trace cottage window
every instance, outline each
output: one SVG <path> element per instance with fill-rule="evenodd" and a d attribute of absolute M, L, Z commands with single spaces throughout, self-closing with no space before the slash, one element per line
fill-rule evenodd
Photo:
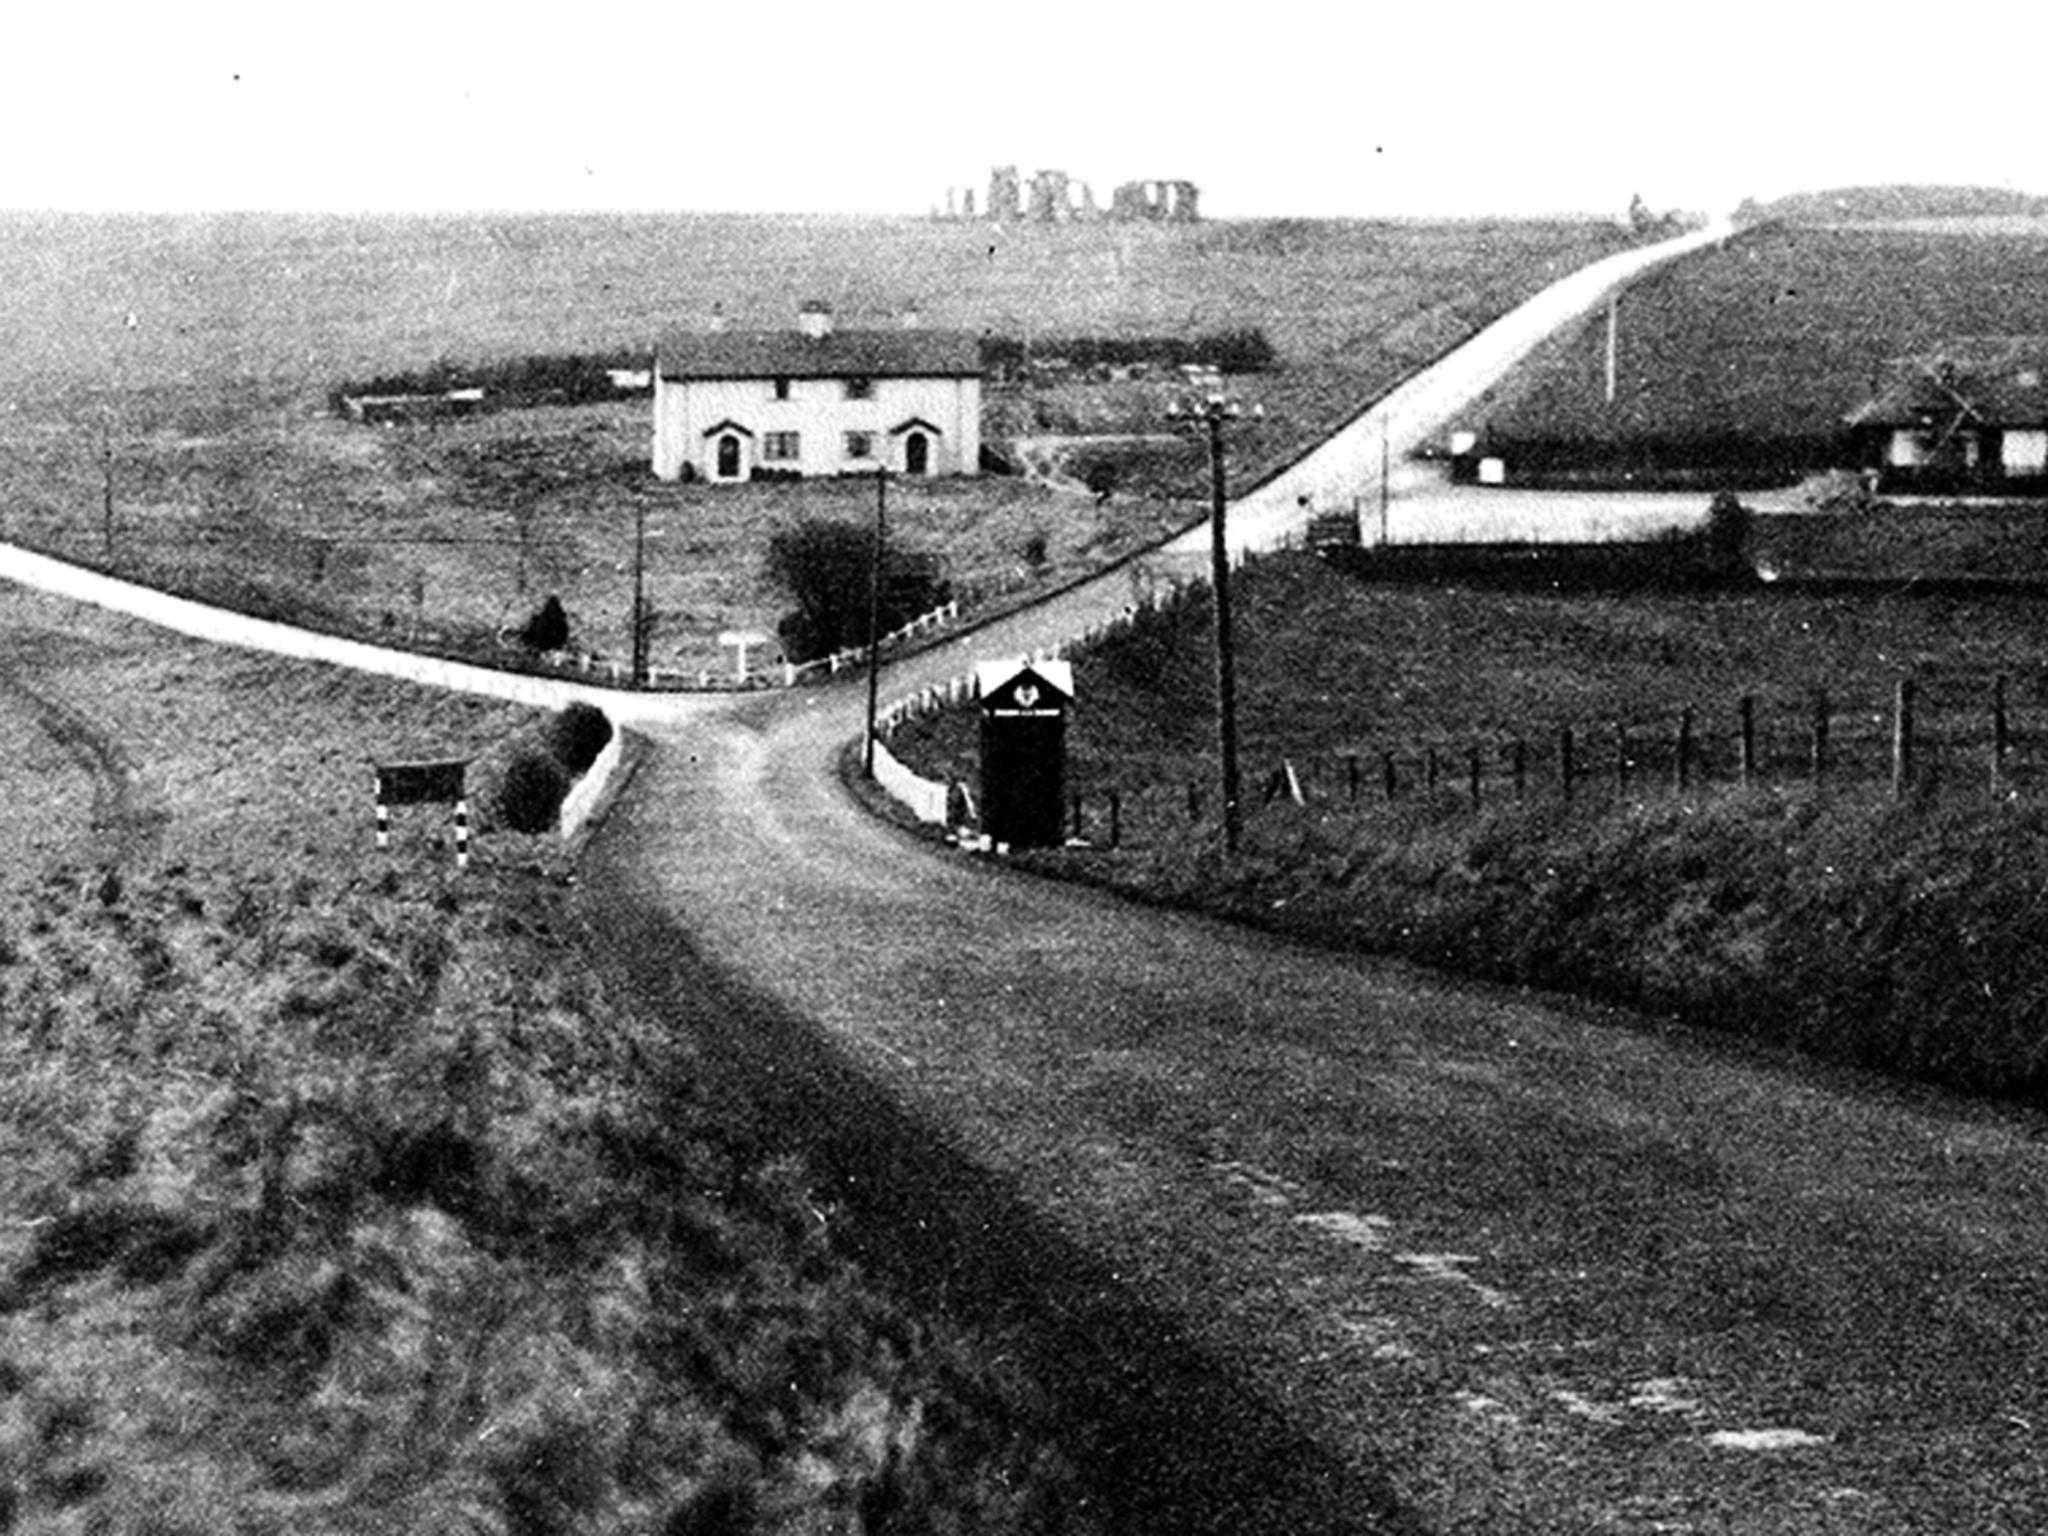
<path fill-rule="evenodd" d="M 773 398 L 778 401 L 786 401 L 790 398 L 791 386 L 791 380 L 785 376 L 773 378 Z"/>
<path fill-rule="evenodd" d="M 849 400 L 865 400 L 873 397 L 873 384 L 871 379 L 864 377 L 850 377 L 845 380 L 845 398 Z"/>
<path fill-rule="evenodd" d="M 868 460 L 873 458 L 873 444 L 874 434 L 863 431 L 849 431 L 844 434 L 844 457 L 850 460 Z"/>
<path fill-rule="evenodd" d="M 798 460 L 801 456 L 800 445 L 800 433 L 792 431 L 765 433 L 763 440 L 763 460 L 769 462 L 786 462 Z"/>

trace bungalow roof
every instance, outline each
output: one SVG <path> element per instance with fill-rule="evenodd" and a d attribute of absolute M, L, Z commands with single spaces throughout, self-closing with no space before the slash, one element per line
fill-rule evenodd
<path fill-rule="evenodd" d="M 1911 427 L 1954 422 L 1959 416 L 1984 427 L 2048 428 L 2048 340 L 2028 339 L 1997 344 L 1967 343 L 1894 364 L 1892 378 L 1879 393 L 1843 417 L 1850 427 Z"/>

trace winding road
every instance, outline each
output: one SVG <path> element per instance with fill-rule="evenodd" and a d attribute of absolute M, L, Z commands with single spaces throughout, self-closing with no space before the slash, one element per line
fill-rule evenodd
<path fill-rule="evenodd" d="M 643 997 L 708 1036 L 706 1053 L 833 1182 L 866 1259 L 1010 1340 L 1071 1425 L 1071 1447 L 1115 1531 L 2033 1532 L 2048 1522 L 2047 1145 L 2039 1118 L 1755 1054 L 1644 1019 L 1438 977 L 1031 878 L 921 840 L 859 808 L 837 774 L 865 698 L 849 685 L 733 700 L 683 701 L 552 687 L 532 702 L 595 697 L 654 744 L 588 848 L 584 901 L 605 962 Z M 1385 402 L 1400 430 L 1370 417 L 1232 509 L 1235 543 L 1259 548 L 1291 532 L 1302 493 L 1328 501 L 1389 435 L 1399 451 L 1618 278 L 1568 282 Z M 1043 649 L 1116 615 L 1147 586 L 1201 571 L 1200 530 L 1044 604 L 889 667 L 891 698 L 950 681 L 984 658 Z M 264 643 L 228 617 L 181 616 L 224 641 Z"/>

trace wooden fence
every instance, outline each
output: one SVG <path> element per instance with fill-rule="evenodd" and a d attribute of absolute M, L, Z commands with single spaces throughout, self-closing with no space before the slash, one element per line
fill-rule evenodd
<path fill-rule="evenodd" d="M 1567 722 L 1525 731 L 1506 731 L 1247 760 L 1242 809 L 1250 816 L 1281 802 L 1362 816 L 1387 807 L 1452 814 L 1505 802 L 1605 808 L 1619 802 L 1734 788 L 2011 800 L 2048 793 L 2048 676 L 2021 690 L 2009 675 L 1949 676 L 1897 679 L 1885 693 L 1825 690 L 1740 694 L 1718 710 L 1685 705 L 1661 716 Z M 1219 790 L 1209 775 L 1177 785 L 1083 786 L 1069 798 L 1070 836 L 1099 847 L 1184 833 L 1219 816 Z"/>

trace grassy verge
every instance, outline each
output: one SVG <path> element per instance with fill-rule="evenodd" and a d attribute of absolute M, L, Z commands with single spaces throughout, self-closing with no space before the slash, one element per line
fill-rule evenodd
<path fill-rule="evenodd" d="M 842 1218 L 758 1117 L 704 1086 L 687 1020 L 643 1017 L 588 964 L 566 862 L 551 840 L 488 830 L 458 875 L 435 811 L 400 812 L 388 855 L 372 848 L 367 756 L 490 754 L 532 725 L 522 712 L 185 644 L 41 599 L 8 596 L 10 639 L 45 635 L 31 672 L 46 714 L 98 730 L 96 799 L 119 835 L 60 840 L 0 895 L 0 1527 L 141 1531 L 1007 1529 L 1085 1525 L 1028 1397 L 969 1341 L 895 1298 L 846 1257 Z"/>
<path fill-rule="evenodd" d="M 1601 995 L 1841 1059 L 1982 1091 L 2037 1099 L 2048 1087 L 2048 1039 L 2040 1026 L 2043 857 L 2041 646 L 2030 601 L 2019 597 L 1561 590 L 1357 583 L 1297 556 L 1255 564 L 1244 579 L 1239 658 L 1249 832 L 1241 859 L 1221 857 L 1215 815 L 1209 620 L 1201 603 L 1156 617 L 1080 659 L 1069 771 L 1094 848 L 1029 855 L 1032 866 L 1463 972 Z M 899 731 L 897 752 L 920 771 L 977 780 L 975 717 L 963 711 Z M 1889 690 L 1910 675 L 1929 704 L 1913 794 L 1895 801 L 1886 781 Z M 2008 772 L 1997 796 L 1987 793 L 1980 694 L 1994 672 L 2012 675 Z M 1816 688 L 1831 696 L 1830 779 L 1807 783 L 1802 710 Z M 1741 788 L 1734 727 L 1738 694 L 1753 697 L 1762 727 L 1756 787 Z M 1665 738 L 1684 708 L 1697 711 L 1691 784 L 1674 794 Z M 1577 793 L 1560 798 L 1558 731 L 1577 727 Z M 1121 848 L 1103 849 L 1109 791 L 1119 794 Z M 1273 795 L 1282 763 L 1294 766 L 1307 803 Z M 1518 798 L 1504 766 L 1519 741 L 1528 775 Z M 1480 809 L 1472 808 L 1467 770 L 1484 771 Z M 1392 757 L 1398 791 L 1385 797 L 1382 752 Z"/>

